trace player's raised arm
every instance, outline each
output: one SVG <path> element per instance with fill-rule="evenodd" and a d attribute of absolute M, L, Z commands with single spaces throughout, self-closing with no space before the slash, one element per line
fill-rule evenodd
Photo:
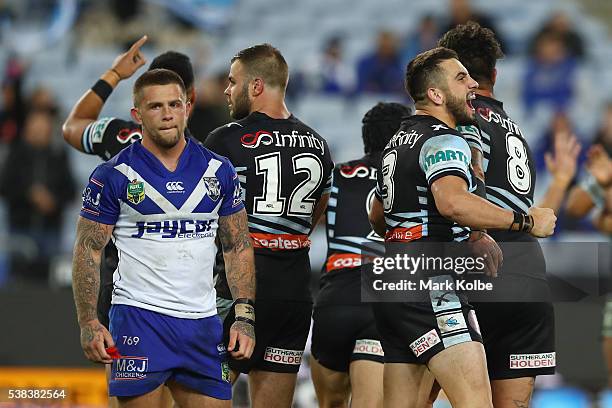
<path fill-rule="evenodd" d="M 145 35 L 133 44 L 130 49 L 116 58 L 111 67 L 100 78 L 91 89 L 87 90 L 75 105 L 64 123 L 62 127 L 64 139 L 71 145 L 78 150 L 83 151 L 82 140 L 82 135 L 86 127 L 91 123 L 97 120 L 106 100 L 120 81 L 130 77 L 142 66 L 147 62 L 140 51 L 140 47 L 147 41 L 147 36 Z"/>
<path fill-rule="evenodd" d="M 109 363 L 113 362 L 105 350 L 105 345 L 109 347 L 114 345 L 111 335 L 99 321 L 96 313 L 99 287 L 99 273 L 102 250 L 110 239 L 114 226 L 100 223 L 79 216 L 76 238 L 73 253 L 73 268 L 72 272 L 73 292 L 81 334 L 81 345 L 87 358 L 94 362 Z"/>
<path fill-rule="evenodd" d="M 235 301 L 235 307 L 236 320 L 231 327 L 228 348 L 234 358 L 238 359 L 249 358 L 252 354 L 255 343 L 255 335 L 254 326 L 255 322 L 254 303 L 256 289 L 254 255 L 252 243 L 248 228 L 247 212 L 243 209 L 230 215 L 219 217 L 219 230 L 218 235 L 222 247 L 225 264 L 227 279 L 232 295 Z M 239 344 L 239 350 L 234 350 L 237 340 Z"/>

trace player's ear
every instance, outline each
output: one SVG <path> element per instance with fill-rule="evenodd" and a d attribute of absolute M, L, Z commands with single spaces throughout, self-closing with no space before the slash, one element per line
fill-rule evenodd
<path fill-rule="evenodd" d="M 260 78 L 254 78 L 251 82 L 250 87 L 251 95 L 254 97 L 258 96 L 262 93 L 263 93 L 265 85 L 264 86 L 264 81 Z"/>
<path fill-rule="evenodd" d="M 495 68 L 493 68 L 493 70 L 491 74 L 491 84 L 492 86 L 495 85 L 497 74 L 497 69 Z"/>
<path fill-rule="evenodd" d="M 142 124 L 142 121 L 140 113 L 137 107 L 132 107 L 130 112 L 131 114 L 132 119 L 139 124 Z"/>
<path fill-rule="evenodd" d="M 442 105 L 444 101 L 444 96 L 440 89 L 436 88 L 428 88 L 427 91 L 427 95 L 434 105 Z"/>

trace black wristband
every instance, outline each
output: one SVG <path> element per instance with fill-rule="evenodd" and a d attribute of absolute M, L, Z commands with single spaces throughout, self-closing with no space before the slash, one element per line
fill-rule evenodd
<path fill-rule="evenodd" d="M 106 101 L 112 92 L 113 91 L 113 87 L 106 81 L 102 79 L 100 79 L 92 86 L 91 90 L 102 99 L 103 102 L 107 102 Z"/>
<path fill-rule="evenodd" d="M 514 218 L 513 221 L 508 230 L 511 231 L 521 231 L 523 230 L 525 218 L 524 215 L 518 212 L 514 211 L 513 214 Z"/>
<path fill-rule="evenodd" d="M 532 228 L 533 228 L 534 224 L 533 216 L 529 215 L 524 215 L 524 220 L 523 225 L 521 230 L 524 232 L 528 233 L 531 232 Z"/>

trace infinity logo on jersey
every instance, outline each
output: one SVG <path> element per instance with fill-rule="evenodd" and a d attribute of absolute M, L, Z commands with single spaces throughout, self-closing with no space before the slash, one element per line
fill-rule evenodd
<path fill-rule="evenodd" d="M 368 177 L 372 180 L 376 180 L 376 176 L 377 172 L 375 168 L 369 168 L 362 164 L 352 167 L 347 165 L 340 167 L 340 173 L 343 177 L 348 178 L 352 178 L 356 177 L 360 178 L 364 178 Z"/>
<path fill-rule="evenodd" d="M 122 144 L 132 143 L 138 140 L 142 140 L 142 135 L 139 129 L 124 128 L 119 131 L 116 137 L 117 141 Z"/>
<path fill-rule="evenodd" d="M 241 142 L 244 147 L 251 148 L 257 148 L 261 144 L 265 145 L 269 145 L 273 143 L 273 137 L 269 132 L 265 131 L 259 131 L 254 134 L 244 134 L 241 138 Z"/>
<path fill-rule="evenodd" d="M 142 238 L 145 234 L 155 235 L 162 234 L 161 238 L 167 239 L 176 238 L 197 238 L 214 237 L 215 233 L 212 229 L 213 220 L 173 220 L 169 221 L 145 222 L 137 222 L 136 225 L 138 231 L 130 237 L 134 238 Z"/>
<path fill-rule="evenodd" d="M 301 148 L 314 148 L 321 151 L 321 155 L 325 153 L 325 144 L 315 136 L 309 132 L 305 134 L 300 134 L 296 129 L 287 134 L 283 134 L 278 131 L 272 131 L 272 133 L 262 130 L 254 133 L 244 134 L 241 138 L 241 144 L 247 148 L 256 148 L 262 145 L 273 145 L 277 147 L 288 147 L 292 148 L 296 147 Z"/>
<path fill-rule="evenodd" d="M 148 363 L 148 358 L 146 357 L 123 356 L 115 361 L 114 380 L 140 380 L 146 378 Z"/>
<path fill-rule="evenodd" d="M 175 181 L 173 182 L 167 182 L 166 184 L 166 188 L 168 193 L 184 193 L 184 191 L 183 182 L 179 181 Z"/>

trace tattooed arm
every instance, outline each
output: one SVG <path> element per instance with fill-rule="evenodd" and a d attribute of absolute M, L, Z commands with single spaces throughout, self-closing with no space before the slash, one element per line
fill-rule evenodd
<path fill-rule="evenodd" d="M 242 210 L 228 216 L 219 216 L 219 237 L 222 247 L 226 269 L 227 279 L 232 295 L 234 299 L 241 298 L 255 299 L 255 277 L 254 256 L 252 243 L 248 228 L 246 210 Z"/>
<path fill-rule="evenodd" d="M 243 209 L 231 215 L 219 217 L 219 237 L 223 252 L 227 279 L 233 299 L 247 299 L 252 303 L 255 298 L 255 274 L 254 255 L 252 243 L 248 228 L 247 212 Z M 243 320 L 236 320 L 230 328 L 230 337 L 228 348 L 234 358 L 239 359 L 250 358 L 255 344 L 254 317 L 253 305 L 248 306 L 242 303 L 235 305 L 236 316 L 248 309 Z M 237 341 L 240 349 L 234 351 Z M 249 318 L 253 323 L 248 322 Z"/>
<path fill-rule="evenodd" d="M 77 311 L 78 322 L 81 330 L 81 344 L 85 354 L 88 359 L 95 362 L 110 363 L 113 361 L 105 350 L 105 344 L 110 347 L 114 345 L 111 335 L 99 321 L 96 314 L 99 285 L 99 275 L 102 250 L 108 242 L 114 226 L 99 223 L 79 216 L 77 227 L 77 235 L 73 253 L 73 269 L 72 273 L 74 298 Z"/>

